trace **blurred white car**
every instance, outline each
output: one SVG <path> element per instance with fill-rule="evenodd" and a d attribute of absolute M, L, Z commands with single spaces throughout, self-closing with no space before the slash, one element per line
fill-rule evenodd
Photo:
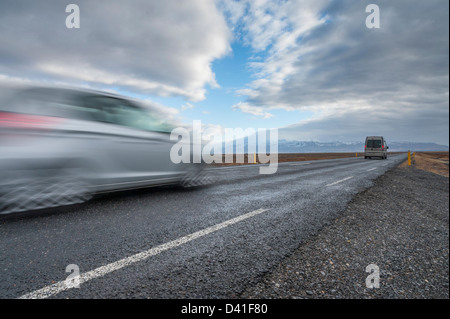
<path fill-rule="evenodd" d="M 128 99 L 110 94 L 99 92 L 57 88 L 43 88 L 36 87 L 19 90 L 0 101 L 0 214 L 85 202 L 95 193 L 177 183 L 188 186 L 205 184 L 207 177 L 202 174 L 203 164 L 173 164 L 170 158 L 170 150 L 175 142 L 170 141 L 171 126 L 156 112 L 143 107 Z"/>

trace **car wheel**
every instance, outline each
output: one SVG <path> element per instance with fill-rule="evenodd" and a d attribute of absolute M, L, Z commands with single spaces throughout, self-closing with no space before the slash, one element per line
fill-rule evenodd
<path fill-rule="evenodd" d="M 180 182 L 180 185 L 184 188 L 195 188 L 202 187 L 213 184 L 217 181 L 214 175 L 210 172 L 208 172 L 202 168 L 198 169 L 194 167 L 187 171 L 185 175 Z"/>
<path fill-rule="evenodd" d="M 54 177 L 44 177 L 23 179 L 6 191 L 0 192 L 0 214 L 5 214 L 17 212 L 29 211 L 53 207 L 63 206 L 85 202 L 92 198 L 88 182 L 79 176 L 75 176 L 71 174 L 66 174 L 66 172 L 62 172 Z"/>

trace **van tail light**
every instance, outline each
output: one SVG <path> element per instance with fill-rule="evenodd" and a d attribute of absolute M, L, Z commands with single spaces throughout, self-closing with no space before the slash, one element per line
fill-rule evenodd
<path fill-rule="evenodd" d="M 45 116 L 24 114 L 7 112 L 0 112 L 0 128 L 13 128 L 36 129 L 51 129 L 53 125 L 54 125 L 60 122 L 59 118 Z"/>

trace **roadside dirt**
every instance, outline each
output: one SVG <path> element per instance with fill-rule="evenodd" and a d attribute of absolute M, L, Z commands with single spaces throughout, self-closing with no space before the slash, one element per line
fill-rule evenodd
<path fill-rule="evenodd" d="M 333 159 L 353 157 L 364 157 L 364 151 L 360 152 L 350 153 L 294 153 L 278 154 L 278 163 L 286 162 L 305 161 L 316 160 Z M 221 166 L 244 165 L 249 165 L 254 164 L 254 154 L 244 154 L 244 163 L 236 163 L 236 155 L 233 156 L 233 163 L 225 163 L 225 155 L 222 156 L 222 164 L 214 164 L 214 166 Z M 256 164 L 259 164 L 258 158 Z"/>
<path fill-rule="evenodd" d="M 449 152 L 416 152 L 412 157 L 412 165 L 417 168 L 423 170 L 447 177 L 449 177 Z M 408 166 L 407 160 L 401 166 L 403 167 Z"/>
<path fill-rule="evenodd" d="M 297 250 L 240 294 L 240 298 L 249 299 L 449 299 L 449 182 L 448 178 L 410 166 L 405 167 L 394 168 L 378 178 L 374 186 L 360 193 L 353 198 L 344 212 L 333 222 L 324 228 L 315 236 L 300 244 Z M 438 154 L 415 155 L 417 163 L 424 162 L 427 169 L 433 168 L 438 160 L 447 158 L 447 175 L 448 173 L 448 156 Z M 368 280 L 374 268 L 378 272 L 379 286 L 372 288 L 368 286 Z"/>

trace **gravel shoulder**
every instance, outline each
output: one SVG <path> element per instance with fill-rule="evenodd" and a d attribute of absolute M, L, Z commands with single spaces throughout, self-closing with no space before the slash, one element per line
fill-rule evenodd
<path fill-rule="evenodd" d="M 374 186 L 358 194 L 349 204 L 346 210 L 330 225 L 323 228 L 316 236 L 305 242 L 290 256 L 264 276 L 256 284 L 248 286 L 239 298 L 268 298 L 285 299 L 292 298 L 333 299 L 367 298 L 396 299 L 438 299 L 449 298 L 449 178 L 414 168 L 401 165 L 377 179 Z M 379 269 L 379 288 L 366 288 L 366 278 L 372 273 L 366 272 L 366 266 L 375 264 Z"/>

